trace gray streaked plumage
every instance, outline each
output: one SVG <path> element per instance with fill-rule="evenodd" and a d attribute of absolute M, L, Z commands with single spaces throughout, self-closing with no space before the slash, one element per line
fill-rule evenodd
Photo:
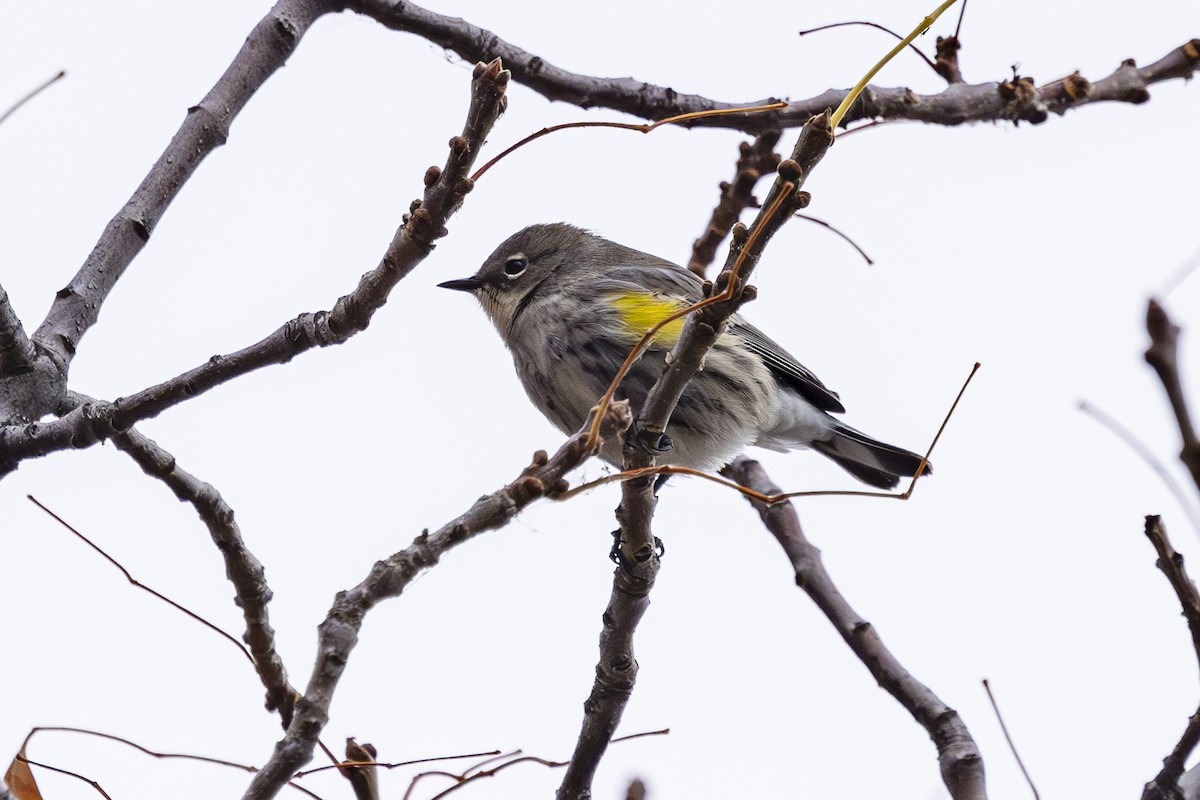
<path fill-rule="evenodd" d="M 512 353 L 518 376 L 534 405 L 563 433 L 577 432 L 644 329 L 633 328 L 613 299 L 634 297 L 691 304 L 701 299 L 701 281 L 693 273 L 661 259 L 562 223 L 528 226 L 502 243 L 473 277 L 441 283 L 446 288 L 473 292 Z M 667 428 L 674 446 L 658 460 L 705 470 L 719 469 L 752 444 L 779 451 L 809 447 L 832 459 L 858 479 L 882 489 L 896 486 L 900 476 L 913 476 L 922 458 L 916 454 L 875 440 L 829 416 L 845 411 L 838 396 L 765 334 L 735 314 L 683 394 Z M 629 399 L 636 412 L 661 373 L 674 340 L 655 340 L 626 376 L 616 396 Z M 620 467 L 622 442 L 609 441 L 600 452 L 604 459 Z"/>

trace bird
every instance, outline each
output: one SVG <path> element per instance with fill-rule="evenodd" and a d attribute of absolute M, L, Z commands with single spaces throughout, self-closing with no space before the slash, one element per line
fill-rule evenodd
<path fill-rule="evenodd" d="M 503 241 L 473 276 L 439 283 L 440 287 L 474 294 L 512 355 L 516 373 L 531 401 L 552 424 L 568 435 L 579 430 L 636 342 L 661 319 L 702 299 L 702 279 L 668 260 L 630 248 L 568 223 L 531 224 Z M 709 472 L 719 470 L 752 445 L 778 451 L 809 448 L 831 459 L 855 478 L 881 490 L 894 488 L 902 477 L 932 473 L 931 465 L 918 454 L 877 440 L 831 416 L 846 411 L 839 397 L 776 342 L 735 313 L 705 357 L 704 365 L 684 390 L 666 428 L 668 448 L 657 461 Z M 634 409 L 640 408 L 683 329 L 682 317 L 663 326 L 620 384 L 616 397 L 629 399 Z M 610 440 L 601 445 L 600 457 L 620 469 L 623 442 Z"/>

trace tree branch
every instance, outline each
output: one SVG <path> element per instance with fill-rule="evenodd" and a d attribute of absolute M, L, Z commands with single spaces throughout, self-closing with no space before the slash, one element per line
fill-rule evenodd
<path fill-rule="evenodd" d="M 613 549 L 614 558 L 617 562 L 610 599 L 604 613 L 599 645 L 600 653 L 592 689 L 585 703 L 581 731 L 562 782 L 556 793 L 557 800 L 586 800 L 591 797 L 591 787 L 595 772 L 612 739 L 636 683 L 638 667 L 633 648 L 634 633 L 649 604 L 649 594 L 653 588 L 660 565 L 660 557 L 650 525 L 655 498 L 653 492 L 653 478 L 624 482 L 622 500 L 617 512 L 620 529 L 613 534 L 617 539 Z"/>
<path fill-rule="evenodd" d="M 444 168 L 431 167 L 426 171 L 424 199 L 415 201 L 377 267 L 364 275 L 353 292 L 338 299 L 330 311 L 302 314 L 261 341 L 229 355 L 210 358 L 207 362 L 167 381 L 111 403 L 91 402 L 65 408 L 62 418 L 43 425 L 0 426 L 0 477 L 15 468 L 22 459 L 40 456 L 63 449 L 87 447 L 131 428 L 134 424 L 237 377 L 269 365 L 282 364 L 310 349 L 340 344 L 367 327 L 374 313 L 385 304 L 391 290 L 433 250 L 433 242 L 446 234 L 445 224 L 474 186 L 468 177 L 480 146 L 506 104 L 504 93 L 510 76 L 497 60 L 488 65 L 477 65 L 473 79 L 472 97 L 462 135 L 451 138 L 450 151 Z"/>
<path fill-rule="evenodd" d="M 65 389 L 65 375 L 52 360 L 39 353 L 37 347 L 28 337 L 6 291 L 0 285 L 0 424 L 5 425 L 32 423 L 53 411 L 58 404 Z"/>
<path fill-rule="evenodd" d="M 392 29 L 415 34 L 453 52 L 470 62 L 502 58 L 516 80 L 552 101 L 566 102 L 584 108 L 602 107 L 652 120 L 687 113 L 774 103 L 775 97 L 742 102 L 719 101 L 630 78 L 602 78 L 574 73 L 554 65 L 487 30 L 457 18 L 444 16 L 401 0 L 361 0 L 355 9 Z M 1050 112 L 1061 114 L 1071 108 L 1101 101 L 1144 102 L 1148 97 L 1148 86 L 1165 80 L 1190 77 L 1200 61 L 1200 40 L 1193 39 L 1146 68 L 1138 69 L 1128 60 L 1111 75 L 1090 85 L 1083 78 L 1066 85 L 1059 80 L 1039 89 L 1026 77 L 1018 88 L 1008 81 L 969 85 L 953 82 L 943 93 L 921 96 L 904 87 L 870 87 L 846 117 L 843 124 L 865 118 L 903 119 L 945 125 L 982 121 L 1014 121 L 1045 122 Z M 683 122 L 684 127 L 734 128 L 754 135 L 802 125 L 809 117 L 839 105 L 849 91 L 831 89 L 812 98 L 790 101 L 788 108 L 772 112 L 716 116 Z"/>
<path fill-rule="evenodd" d="M 855 612 L 841 594 L 822 564 L 820 552 L 804 535 L 794 507 L 790 501 L 770 506 L 750 500 L 768 529 L 784 549 L 795 571 L 797 585 L 804 590 L 832 623 L 849 647 L 874 676 L 879 685 L 900 702 L 929 734 L 937 747 L 943 780 L 954 800 L 987 800 L 982 757 L 969 732 L 955 710 L 948 707 L 928 688 L 914 678 L 884 645 L 872 625 Z M 757 462 L 742 457 L 725 469 L 725 473 L 738 482 L 765 494 L 774 494 L 780 491 Z"/>
<path fill-rule="evenodd" d="M 1160 516 L 1148 515 L 1145 519 L 1145 533 L 1153 545 L 1158 556 L 1156 566 L 1163 572 L 1175 593 L 1187 621 L 1199 665 L 1200 661 L 1200 592 L 1186 573 L 1183 556 L 1173 549 Z M 1179 741 L 1164 760 L 1162 770 L 1144 787 L 1143 800 L 1178 800 L 1183 797 L 1179 785 L 1179 780 L 1183 773 L 1187 758 L 1200 742 L 1200 708 L 1191 717 Z"/>
<path fill-rule="evenodd" d="M 654 466 L 654 453 L 663 449 L 667 423 L 689 381 L 695 375 L 730 315 L 756 295 L 746 283 L 768 240 L 809 198 L 799 188 L 832 143 L 828 112 L 809 121 L 801 131 L 792 158 L 779 164 L 777 179 L 750 229 L 737 228 L 725 267 L 704 306 L 688 314 L 683 331 L 662 374 L 650 390 L 641 410 L 638 432 L 625 442 L 623 467 L 627 471 Z M 591 797 L 591 781 L 636 683 L 637 665 L 632 646 L 634 631 L 649 604 L 648 596 L 658 575 L 660 548 L 650 526 L 655 505 L 653 476 L 623 482 L 622 501 L 617 513 L 620 528 L 612 554 L 618 563 L 600 642 L 601 653 L 592 690 L 584 706 L 582 729 L 566 774 L 556 796 L 560 800 L 585 800 Z"/>
<path fill-rule="evenodd" d="M 225 143 L 233 119 L 268 78 L 282 67 L 314 20 L 342 5 L 331 0 L 280 0 L 254 28 L 230 66 L 204 98 L 188 110 L 184 122 L 130 199 L 110 222 L 81 268 L 66 287 L 59 291 L 44 321 L 32 338 L 55 358 L 65 373 L 85 333 L 96 323 L 101 306 L 130 263 L 145 245 L 165 211 L 207 155 Z"/>
<path fill-rule="evenodd" d="M 399 596 L 417 575 L 435 566 L 446 552 L 486 531 L 504 526 L 534 500 L 563 491 L 566 487 L 564 476 L 594 454 L 587 444 L 590 425 L 586 425 L 549 459 L 540 451 L 515 480 L 498 491 L 477 500 L 468 511 L 433 533 L 424 532 L 407 548 L 375 564 L 367 577 L 353 589 L 339 593 L 325 621 L 319 627 L 318 657 L 306 692 L 297 704 L 295 717 L 273 754 L 254 779 L 243 798 L 257 800 L 274 796 L 292 774 L 310 759 L 316 740 L 327 721 L 333 695 L 358 638 L 358 632 L 368 611 L 383 600 Z M 610 405 L 603 423 L 604 436 L 620 435 L 632 421 L 627 401 Z"/>
<path fill-rule="evenodd" d="M 5 290 L 0 285 L 0 379 L 31 369 L 36 359 L 36 350 L 26 334 L 23 326 Z"/>
<path fill-rule="evenodd" d="M 267 608 L 273 594 L 267 583 L 263 565 L 246 547 L 232 509 L 213 486 L 198 479 L 178 466 L 173 456 L 147 437 L 132 429 L 113 437 L 114 446 L 131 456 L 147 474 L 160 480 L 170 488 L 179 500 L 192 505 L 206 526 L 226 565 L 226 574 L 235 589 L 237 605 L 242 609 L 246 630 L 242 637 L 252 655 L 255 667 L 266 690 L 266 706 L 269 711 L 279 710 L 285 728 L 291 720 L 294 692 L 289 683 L 286 670 L 275 647 L 275 633 L 270 623 Z M 84 403 L 91 399 L 76 395 L 74 399 Z"/>
<path fill-rule="evenodd" d="M 1152 366 L 1162 383 L 1175 416 L 1182 440 L 1180 459 L 1191 474 L 1196 485 L 1200 489 L 1200 442 L 1191 421 L 1186 397 L 1183 390 L 1178 361 L 1178 337 L 1180 330 L 1169 318 L 1164 308 L 1152 298 L 1147 305 L 1147 327 L 1151 343 L 1145 354 L 1146 361 Z"/>
<path fill-rule="evenodd" d="M 735 166 L 733 181 L 720 183 L 721 196 L 702 235 L 693 243 L 693 250 L 687 268 L 703 278 L 715 257 L 718 247 L 738 220 L 742 211 L 757 204 L 752 192 L 761 177 L 776 170 L 781 158 L 773 150 L 781 137 L 779 130 L 759 134 L 752 142 L 739 143 L 739 156 Z"/>

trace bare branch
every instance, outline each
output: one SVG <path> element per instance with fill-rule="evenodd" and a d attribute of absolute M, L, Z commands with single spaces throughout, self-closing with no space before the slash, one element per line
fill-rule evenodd
<path fill-rule="evenodd" d="M 1174 549 L 1170 542 L 1160 516 L 1155 515 L 1145 517 L 1145 533 L 1153 545 L 1158 556 L 1156 565 L 1166 576 L 1179 601 L 1191 634 L 1198 664 L 1200 667 L 1200 592 L 1185 570 L 1183 556 Z"/>
<path fill-rule="evenodd" d="M 809 199 L 799 187 L 832 143 L 827 114 L 811 119 L 802 129 L 791 159 L 780 163 L 777 177 L 766 202 L 750 229 L 735 228 L 733 246 L 713 294 L 693 307 L 664 371 L 650 390 L 643 405 L 636 434 L 627 440 L 624 452 L 624 470 L 653 468 L 655 453 L 664 450 L 666 425 L 686 386 L 697 371 L 729 316 L 756 293 L 745 285 L 770 237 Z M 559 800 L 585 800 L 591 796 L 591 781 L 636 683 L 637 665 L 632 646 L 634 631 L 649 604 L 648 598 L 659 569 L 660 546 L 650 527 L 655 505 L 652 477 L 624 481 L 617 515 L 620 526 L 612 555 L 618 563 L 600 641 L 601 653 L 591 694 L 584 705 L 584 720 L 571 762 L 556 795 Z M 623 373 L 619 372 L 598 407 L 602 408 L 610 401 Z M 653 334 L 653 327 L 625 361 L 627 366 Z"/>
<path fill-rule="evenodd" d="M 32 423 L 53 412 L 60 402 L 65 389 L 65 371 L 50 358 L 38 352 L 38 348 L 27 336 L 23 326 L 5 290 L 0 285 L 0 424 L 8 425 Z"/>
<path fill-rule="evenodd" d="M 225 143 L 233 119 L 268 78 L 283 66 L 308 28 L 319 16 L 338 9 L 342 4 L 328 0 L 280 0 L 254 28 L 232 63 L 205 97 L 188 111 L 184 122 L 130 199 L 105 228 L 98 242 L 70 283 L 60 291 L 33 339 L 65 366 L 69 365 L 84 334 L 96 323 L 101 306 L 130 263 L 142 250 L 165 211 L 208 154 Z"/>
<path fill-rule="evenodd" d="M 12 305 L 9 297 L 4 289 L 0 285 L 0 378 L 30 370 L 36 359 L 36 350 L 26 334 L 23 326 Z"/>
<path fill-rule="evenodd" d="M 937 747 L 943 780 L 954 800 L 986 800 L 986 791 L 982 757 L 968 730 L 954 709 L 948 707 L 928 688 L 915 679 L 884 645 L 873 627 L 850 607 L 823 566 L 820 551 L 804 535 L 794 507 L 790 501 L 770 506 L 751 500 L 767 528 L 783 548 L 794 568 L 797 585 L 805 591 L 831 622 L 850 648 L 870 671 L 881 687 L 894 696 L 929 734 Z M 736 461 L 725 470 L 733 479 L 764 494 L 777 494 L 779 490 L 757 462 L 743 458 Z"/>
<path fill-rule="evenodd" d="M 649 526 L 654 507 L 653 478 L 623 483 L 622 501 L 617 512 L 620 529 L 613 534 L 617 537 L 612 553 L 617 563 L 609 602 L 604 613 L 599 645 L 600 653 L 592 689 L 584 705 L 584 715 L 579 736 L 565 775 L 556 794 L 557 800 L 584 800 L 591 797 L 591 785 L 596 770 L 612 739 L 636 683 L 638 667 L 633 648 L 633 635 L 649 604 L 649 593 L 653 588 L 660 565 L 660 554 Z"/>
<path fill-rule="evenodd" d="M 1158 556 L 1156 566 L 1163 572 L 1175 593 L 1188 624 L 1197 658 L 1200 665 L 1200 592 L 1185 570 L 1183 556 L 1173 549 L 1160 516 L 1148 515 L 1145 519 L 1145 533 L 1152 543 Z M 1170 754 L 1164 759 L 1162 771 L 1144 787 L 1143 800 L 1179 800 L 1183 796 L 1179 787 L 1179 780 L 1183 773 L 1187 758 L 1200 742 L 1200 708 L 1189 719 L 1184 732 Z"/>
<path fill-rule="evenodd" d="M 183 760 L 227 767 L 255 774 L 258 767 L 203 755 L 175 752 L 156 751 L 131 740 L 111 734 L 89 729 L 65 726 L 40 726 L 32 729 L 25 740 L 27 745 L 35 734 L 46 732 L 55 732 L 76 733 L 119 743 L 154 758 L 164 760 Z M 288 781 L 290 787 L 311 797 L 320 800 L 319 796 L 293 781 Z M 57 771 L 63 770 L 30 761 L 41 767 Z M 88 779 L 71 773 L 64 773 L 72 775 L 90 783 L 95 783 Z M 4 800 L 3 795 L 0 795 L 0 800 Z"/>
<path fill-rule="evenodd" d="M 1164 309 L 1156 300 L 1150 299 L 1147 310 L 1147 327 L 1151 341 L 1144 358 L 1154 369 L 1162 383 L 1175 416 L 1182 440 L 1180 459 L 1191 474 L 1196 485 L 1200 489 L 1200 441 L 1192 424 L 1186 398 L 1183 390 L 1178 361 L 1178 342 L 1179 328 L 1171 322 Z"/>
<path fill-rule="evenodd" d="M 686 113 L 764 104 L 777 100 L 773 97 L 744 102 L 722 102 L 633 79 L 615 79 L 581 75 L 564 70 L 478 26 L 397 0 L 364 0 L 358 10 L 390 28 L 418 35 L 472 62 L 501 57 L 516 80 L 552 101 L 563 101 L 583 108 L 604 107 L 652 120 Z M 1200 40 L 1191 40 L 1148 67 L 1140 69 L 1127 62 L 1112 75 L 1089 86 L 1092 93 L 1071 97 L 1056 83 L 1038 90 L 1031 79 L 1016 92 L 1008 81 L 974 85 L 954 84 L 937 95 L 919 95 L 904 87 L 870 87 L 844 120 L 844 124 L 864 118 L 904 119 L 942 125 L 954 125 L 972 121 L 1015 121 L 1044 122 L 1049 115 L 1097 101 L 1145 102 L 1150 84 L 1190 76 L 1200 61 Z M 686 121 L 683 126 L 733 128 L 755 135 L 801 125 L 811 116 L 837 106 L 850 90 L 832 89 L 808 99 L 790 100 L 788 109 L 751 115 L 732 115 Z"/>
<path fill-rule="evenodd" d="M 720 183 L 721 196 L 702 235 L 695 240 L 687 268 L 703 278 L 720 245 L 739 218 L 742 211 L 756 204 L 753 191 L 760 178 L 776 169 L 781 158 L 773 151 L 781 136 L 780 131 L 771 131 L 759 135 L 751 142 L 739 143 L 739 153 L 733 181 Z"/>
<path fill-rule="evenodd" d="M 340 344 L 367 327 L 374 313 L 386 303 L 390 291 L 432 251 L 434 241 L 446 234 L 445 224 L 474 186 L 467 177 L 483 141 L 506 104 L 504 93 L 509 77 L 498 61 L 476 67 L 471 101 L 462 135 L 452 138 L 445 168 L 431 167 L 426 171 L 424 197 L 414 202 L 377 267 L 364 275 L 353 292 L 338 299 L 330 311 L 302 314 L 259 342 L 227 356 L 215 356 L 203 364 L 167 381 L 111 403 L 91 402 L 64 408 L 60 419 L 41 425 L 0 427 L 0 477 L 15 468 L 21 460 L 68 448 L 87 447 L 131 428 L 134 424 L 237 377 L 266 366 L 285 363 L 309 349 Z"/>
<path fill-rule="evenodd" d="M 435 566 L 446 552 L 484 532 L 504 526 L 531 502 L 565 489 L 564 477 L 594 453 L 588 444 L 589 426 L 572 437 L 549 459 L 543 451 L 536 454 L 534 460 L 512 483 L 476 501 L 469 510 L 433 533 L 423 532 L 408 548 L 376 563 L 367 577 L 355 587 L 338 595 L 319 631 L 318 656 L 310 681 L 287 732 L 244 796 L 248 800 L 272 797 L 294 772 L 310 759 L 315 742 L 328 719 L 329 708 L 367 612 L 383 600 L 399 596 L 418 574 Z M 604 424 L 605 435 L 620 435 L 632 421 L 627 402 L 610 406 Z"/>
<path fill-rule="evenodd" d="M 1144 787 L 1142 800 L 1181 800 L 1184 796 L 1179 786 L 1179 779 L 1182 775 L 1186 759 L 1200 741 L 1200 708 L 1190 718 L 1178 743 L 1164 760 L 1162 770 Z"/>
<path fill-rule="evenodd" d="M 266 691 L 266 706 L 269 711 L 279 710 L 285 728 L 290 722 L 295 691 L 290 686 L 285 668 L 275 647 L 275 632 L 270 623 L 267 606 L 273 596 L 262 565 L 246 546 L 232 509 L 213 486 L 198 479 L 178 466 L 173 456 L 147 437 L 132 429 L 113 438 L 116 447 L 129 454 L 147 474 L 160 480 L 183 502 L 191 504 L 207 528 L 225 563 L 227 577 L 234 587 L 237 605 L 241 608 L 246 625 L 243 639 L 249 649 L 255 668 Z"/>

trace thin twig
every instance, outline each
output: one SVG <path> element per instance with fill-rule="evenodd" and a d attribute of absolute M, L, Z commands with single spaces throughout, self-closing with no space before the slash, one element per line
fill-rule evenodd
<path fill-rule="evenodd" d="M 389 770 L 424 763 L 471 758 L 488 757 L 501 755 L 500 751 L 494 750 L 490 751 L 446 756 L 428 757 L 397 762 L 382 762 L 375 760 L 365 760 L 361 761 L 351 760 L 299 771 L 295 775 L 296 779 L 348 766 L 372 766 Z"/>
<path fill-rule="evenodd" d="M 89 729 L 66 726 L 39 726 L 32 729 L 25 739 L 26 744 L 36 733 L 47 732 L 60 732 L 75 733 L 107 740 L 121 744 L 154 758 L 165 760 L 177 759 L 233 768 L 249 773 L 254 773 L 258 770 L 255 766 L 202 755 L 184 753 L 157 751 L 120 736 Z M 29 763 L 48 769 L 70 775 L 92 784 L 99 790 L 98 784 L 82 776 L 29 760 Z M 316 800 L 321 800 L 319 795 L 289 780 L 288 785 Z"/>
<path fill-rule="evenodd" d="M 1016 748 L 1015 744 L 1010 735 L 997 702 L 994 696 L 987 679 L 983 679 L 982 684 L 984 688 L 1006 741 L 1015 760 L 1029 786 L 1035 800 L 1041 800 L 1037 789 Z"/>
<path fill-rule="evenodd" d="M 402 799 L 409 800 L 420 780 L 430 777 L 444 777 L 453 781 L 454 785 L 434 796 L 431 800 L 444 797 L 476 779 L 492 777 L 500 771 L 520 763 L 537 763 L 553 769 L 567 766 L 567 761 L 554 761 L 534 756 L 525 755 L 522 750 L 517 750 L 487 759 L 469 767 L 460 773 L 452 773 L 438 770 L 419 773 L 413 777 Z M 636 733 L 612 739 L 610 743 L 614 744 L 644 737 L 669 734 L 669 729 Z M 497 766 L 488 768 L 488 764 L 500 762 Z"/>
<path fill-rule="evenodd" d="M 848 243 L 861 256 L 869 267 L 875 263 L 861 247 L 848 235 L 833 225 L 821 219 L 802 213 L 794 215 L 799 219 L 816 224 L 825 228 Z"/>
<path fill-rule="evenodd" d="M 39 94 L 58 81 L 66 76 L 66 70 L 61 70 L 56 74 L 48 79 L 10 106 L 7 110 L 0 114 L 0 124 L 2 124 L 16 111 Z"/>
<path fill-rule="evenodd" d="M 876 74 L 889 62 L 918 36 L 926 32 L 943 12 L 958 0 L 944 0 L 931 14 L 927 16 L 904 38 L 869 70 L 864 75 L 833 112 L 830 122 L 831 129 L 835 130 L 845 117 L 850 107 Z"/>
<path fill-rule="evenodd" d="M 729 114 L 754 114 L 784 108 L 789 104 L 781 101 L 746 107 L 725 108 L 690 112 L 676 115 L 649 123 L 640 124 L 605 121 L 580 121 L 558 124 L 540 129 L 506 148 L 475 171 L 471 176 L 471 181 L 477 181 L 497 163 L 513 152 L 542 137 L 562 130 L 582 128 L 609 128 L 627 130 L 647 134 L 665 125 L 704 119 Z"/>
<path fill-rule="evenodd" d="M 843 21 L 819 26 L 799 31 L 799 37 L 826 30 L 849 26 L 864 26 L 873 28 L 884 32 L 899 40 L 904 40 L 903 36 L 880 24 L 870 21 Z M 910 41 L 907 46 L 922 59 L 932 69 L 936 70 L 935 63 Z"/>
<path fill-rule="evenodd" d="M 122 573 L 130 584 L 146 592 L 208 628 L 230 642 L 253 664 L 253 657 L 244 645 L 233 636 L 203 617 L 163 594 L 135 579 L 131 573 L 118 561 L 74 527 L 31 495 L 27 495 L 27 499 L 86 544 Z"/>
<path fill-rule="evenodd" d="M 1111 416 L 1086 401 L 1081 400 L 1078 404 L 1079 409 L 1090 416 L 1119 438 L 1146 462 L 1159 477 L 1174 497 L 1191 524 L 1194 532 L 1200 536 L 1200 520 L 1192 500 L 1184 491 L 1179 483 L 1150 449 L 1128 429 Z"/>
<path fill-rule="evenodd" d="M 111 796 L 103 789 L 99 782 L 75 772 L 30 759 L 20 755 L 16 758 L 23 763 L 53 772 L 71 777 L 88 784 L 99 794 L 107 800 L 112 800 Z"/>
<path fill-rule="evenodd" d="M 1172 293 L 1200 267 L 1200 248 L 1187 257 L 1167 279 L 1157 292 L 1157 296 L 1165 299 Z"/>

